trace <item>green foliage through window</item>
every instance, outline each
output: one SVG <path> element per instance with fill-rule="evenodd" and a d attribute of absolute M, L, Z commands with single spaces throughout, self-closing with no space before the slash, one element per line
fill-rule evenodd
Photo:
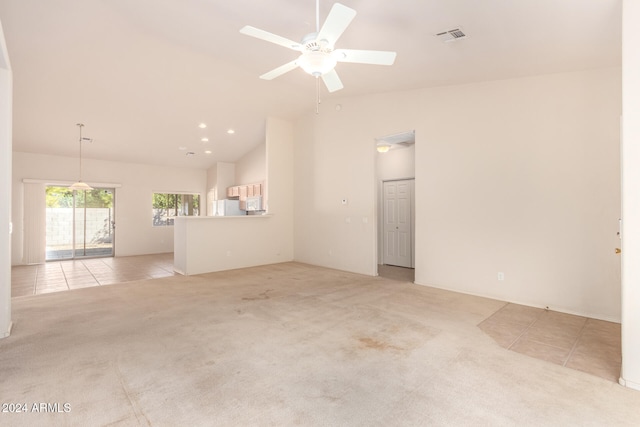
<path fill-rule="evenodd" d="M 113 208 L 113 195 L 111 191 L 106 191 L 103 189 L 94 189 L 85 191 L 78 191 L 76 195 L 76 208 Z M 46 189 L 46 208 L 70 208 L 74 206 L 73 190 L 66 187 L 47 186 Z"/>
<path fill-rule="evenodd" d="M 172 226 L 174 223 L 174 217 L 181 216 L 199 216 L 200 195 L 196 194 L 182 194 L 160 193 L 153 193 L 152 206 L 153 226 Z"/>

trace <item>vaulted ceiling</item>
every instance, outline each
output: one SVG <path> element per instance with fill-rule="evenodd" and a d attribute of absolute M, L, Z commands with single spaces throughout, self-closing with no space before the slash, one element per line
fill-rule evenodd
<path fill-rule="evenodd" d="M 83 152 L 86 157 L 138 163 L 206 168 L 218 161 L 233 162 L 264 140 L 264 120 L 269 115 L 292 119 L 315 109 L 316 80 L 298 69 L 271 81 L 259 80 L 258 76 L 296 58 L 296 52 L 239 33 L 240 28 L 248 24 L 297 41 L 315 29 L 316 0 L 0 0 L 0 20 L 4 31 L 14 76 L 14 151 L 77 156 L 78 131 L 75 123 L 85 123 L 84 135 L 94 140 Z M 359 12 L 336 45 L 341 48 L 397 51 L 396 62 L 392 67 L 341 63 L 336 66 L 345 88 L 329 95 L 323 87 L 321 95 L 324 101 L 341 97 L 604 67 L 621 66 L 621 1 L 615 0 L 339 0 Z M 433 34 L 461 26 L 468 38 L 445 44 Z M 325 20 L 333 1 L 320 0 L 320 24 Z M 198 128 L 199 123 L 207 123 L 207 129 Z"/>

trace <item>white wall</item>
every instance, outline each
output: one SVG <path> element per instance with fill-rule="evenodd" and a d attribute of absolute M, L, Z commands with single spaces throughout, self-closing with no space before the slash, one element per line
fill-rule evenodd
<path fill-rule="evenodd" d="M 173 227 L 153 227 L 151 203 L 153 192 L 181 192 L 199 194 L 204 201 L 207 178 L 205 170 L 176 168 L 83 159 L 83 180 L 90 184 L 95 183 L 108 183 L 122 185 L 116 189 L 115 214 L 116 227 L 115 250 L 116 256 L 123 256 L 169 252 L 173 252 Z M 78 158 L 65 157 L 13 152 L 13 205 L 14 233 L 12 239 L 12 265 L 22 264 L 23 232 L 23 179 L 31 179 L 44 180 L 52 183 L 61 182 L 71 183 L 77 179 Z"/>
<path fill-rule="evenodd" d="M 297 260 L 367 274 L 375 274 L 374 183 L 374 137 L 412 129 L 416 129 L 416 283 L 612 320 L 620 320 L 620 264 L 614 252 L 620 207 L 619 164 L 620 69 L 605 69 L 385 94 L 336 100 L 343 106 L 339 111 L 326 104 L 318 116 L 310 114 L 297 122 L 295 144 L 296 181 L 295 254 Z M 498 271 L 505 272 L 505 281 L 497 282 Z M 341 198 L 349 198 L 349 205 L 340 205 Z"/>
<path fill-rule="evenodd" d="M 5 198 L 0 205 L 0 338 L 8 337 L 11 327 L 11 236 L 10 228 L 11 224 L 11 211 L 12 203 L 11 198 L 12 190 L 11 185 L 12 163 L 11 159 L 12 145 L 12 73 L 1 23 L 0 24 L 0 193 Z"/>
<path fill-rule="evenodd" d="M 293 192 L 293 132 L 291 123 L 277 118 L 269 118 L 267 122 L 266 135 L 266 167 L 269 196 L 269 216 L 214 217 L 202 218 L 176 218 L 176 232 L 174 258 L 174 268 L 185 274 L 194 274 L 289 261 L 293 260 L 293 200 L 291 196 Z"/>
<path fill-rule="evenodd" d="M 274 238 L 283 241 L 278 245 L 283 245 L 279 256 L 284 260 L 293 260 L 294 254 L 294 200 L 292 196 L 294 189 L 294 167 L 293 146 L 294 136 L 292 123 L 278 118 L 268 118 L 266 129 L 266 172 L 267 184 L 264 197 L 268 204 L 267 209 L 269 214 L 275 215 L 272 220 L 274 228 L 277 232 Z"/>
<path fill-rule="evenodd" d="M 207 192 L 206 198 L 207 202 L 207 206 L 206 215 L 211 216 L 215 215 L 215 210 L 214 201 L 218 199 L 217 176 L 217 163 L 211 167 L 212 168 L 207 169 L 207 184 L 206 188 Z"/>
<path fill-rule="evenodd" d="M 236 166 L 235 163 L 219 162 L 217 163 L 218 199 L 227 199 L 226 192 L 228 187 L 235 185 Z"/>
<path fill-rule="evenodd" d="M 235 172 L 235 181 L 236 185 L 259 183 L 264 182 L 266 177 L 266 143 L 261 143 L 255 148 L 247 153 L 236 163 Z"/>
<path fill-rule="evenodd" d="M 622 288 L 623 292 L 622 317 L 622 361 L 621 384 L 640 390 L 640 262 L 640 191 L 640 58 L 637 54 L 640 50 L 640 28 L 637 24 L 640 20 L 640 3 L 635 0 L 625 0 L 623 4 L 623 136 L 622 140 L 623 166 L 622 178 L 623 210 L 623 228 L 622 253 L 623 261 Z"/>
<path fill-rule="evenodd" d="M 580 72 L 430 90 L 426 99 L 438 99 L 437 103 L 428 103 L 425 121 L 419 125 L 420 143 L 416 145 L 417 215 L 419 219 L 417 238 L 417 262 L 422 268 L 416 272 L 416 282 L 538 306 L 612 320 L 620 320 L 620 259 L 615 255 L 617 222 L 620 215 L 619 156 L 620 69 Z M 496 281 L 497 272 L 504 272 L 506 281 Z"/>
<path fill-rule="evenodd" d="M 219 200 L 226 199 L 227 195 L 226 191 L 229 186 L 233 186 L 235 181 L 235 173 L 236 167 L 235 163 L 219 162 L 207 170 L 207 208 L 206 215 L 211 216 L 216 215 L 216 210 L 214 205 L 214 201 Z"/>
<path fill-rule="evenodd" d="M 365 274 L 374 275 L 377 269 L 376 244 L 376 213 L 375 196 L 377 185 L 375 174 L 375 138 L 414 129 L 418 118 L 419 98 L 408 96 L 404 93 L 394 93 L 324 102 L 318 115 L 311 113 L 295 122 L 295 255 L 298 261 Z M 341 199 L 348 199 L 347 205 L 342 205 Z M 339 110 L 333 106 L 338 103 L 342 104 Z"/>
<path fill-rule="evenodd" d="M 404 148 L 394 149 L 384 153 L 376 153 L 376 170 L 377 176 L 380 181 L 401 179 L 415 177 L 415 145 Z"/>

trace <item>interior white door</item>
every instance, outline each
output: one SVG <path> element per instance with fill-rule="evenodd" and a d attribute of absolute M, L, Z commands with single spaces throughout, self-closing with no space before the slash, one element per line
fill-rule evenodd
<path fill-rule="evenodd" d="M 401 181 L 388 181 L 383 183 L 383 197 L 384 209 L 383 246 L 384 250 L 383 255 L 383 263 L 385 264 L 412 268 L 412 237 L 411 214 L 411 180 L 403 180 Z"/>

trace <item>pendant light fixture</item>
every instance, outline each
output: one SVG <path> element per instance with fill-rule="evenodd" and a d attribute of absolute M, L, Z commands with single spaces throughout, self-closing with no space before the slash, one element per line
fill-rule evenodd
<path fill-rule="evenodd" d="M 82 133 L 82 129 L 85 125 L 81 123 L 76 124 L 79 128 L 79 180 L 73 184 L 69 187 L 71 190 L 78 191 L 93 190 L 93 188 L 87 184 L 82 181 L 82 144 L 83 140 Z M 86 140 L 91 141 L 88 137 L 83 139 Z"/>

